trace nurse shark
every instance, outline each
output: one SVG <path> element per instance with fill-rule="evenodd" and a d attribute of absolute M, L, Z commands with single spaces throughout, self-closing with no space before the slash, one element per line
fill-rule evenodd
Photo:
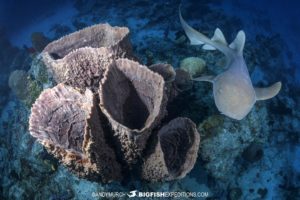
<path fill-rule="evenodd" d="M 202 49 L 207 50 L 214 50 L 216 49 L 222 52 L 226 57 L 226 70 L 222 73 L 216 76 L 204 76 L 193 79 L 195 81 L 207 81 L 213 83 L 213 93 L 216 106 L 221 113 L 231 118 L 238 120 L 242 119 L 250 112 L 256 101 L 269 99 L 277 95 L 281 88 L 281 82 L 277 82 L 269 87 L 261 88 L 253 87 L 243 55 L 243 51 L 246 37 L 244 31 L 240 30 L 232 43 L 228 45 L 222 31 L 218 28 L 216 29 L 212 38 L 210 39 L 187 24 L 183 18 L 179 9 L 180 22 L 186 34 L 190 41 L 191 45 L 202 45 Z"/>

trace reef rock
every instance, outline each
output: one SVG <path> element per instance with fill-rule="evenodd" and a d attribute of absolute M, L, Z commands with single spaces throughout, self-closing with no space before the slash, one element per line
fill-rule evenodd
<path fill-rule="evenodd" d="M 167 100 L 164 88 L 165 86 L 165 81 L 161 76 L 151 71 L 145 66 L 143 66 L 136 62 L 125 59 L 118 59 L 110 65 L 101 82 L 99 90 L 100 102 L 100 107 L 105 116 L 107 117 L 121 144 L 125 159 L 130 164 L 135 163 L 144 148 L 153 128 L 159 123 L 166 113 L 166 104 Z"/>
<path fill-rule="evenodd" d="M 84 94 L 66 85 L 60 84 L 53 88 L 44 90 L 32 107 L 29 125 L 30 134 L 34 137 L 47 148 L 48 152 L 52 154 L 79 176 L 99 181 L 106 182 L 121 179 L 121 172 L 120 167 L 116 160 L 114 152 L 105 142 L 104 135 L 96 106 L 95 97 L 91 91 L 87 89 Z"/>
<path fill-rule="evenodd" d="M 49 72 L 53 77 L 56 82 L 60 83 L 70 79 L 64 76 L 64 69 L 63 67 L 66 62 L 70 61 L 71 58 L 78 57 L 78 52 L 74 50 L 86 47 L 94 48 L 106 47 L 110 49 L 113 56 L 117 58 L 121 57 L 134 58 L 132 51 L 132 47 L 129 38 L 129 29 L 125 27 L 112 27 L 108 24 L 99 24 L 81 30 L 68 35 L 61 38 L 57 40 L 52 42 L 46 46 L 42 53 L 44 61 L 48 67 Z M 99 74 L 90 74 L 95 77 Z M 82 59 L 86 61 L 87 59 L 81 58 Z M 71 68 L 76 68 L 76 65 L 73 67 Z M 64 58 L 67 56 L 66 60 Z M 89 71 L 90 73 L 94 71 Z M 101 53 L 100 59 L 102 55 Z"/>
<path fill-rule="evenodd" d="M 211 116 L 199 125 L 198 129 L 201 134 L 201 151 L 199 152 L 203 160 L 206 161 L 204 166 L 213 177 L 218 180 L 229 183 L 230 181 L 234 182 L 237 180 L 232 180 L 242 169 L 242 165 L 237 161 L 243 157 L 251 162 L 251 163 L 260 159 L 263 154 L 261 146 L 254 146 L 254 149 L 251 147 L 253 143 L 262 144 L 266 141 L 269 132 L 267 112 L 266 107 L 260 106 L 256 106 L 245 119 L 238 123 L 221 115 L 215 115 Z"/>
<path fill-rule="evenodd" d="M 187 173 L 191 171 L 195 163 L 197 158 L 200 140 L 200 136 L 197 130 L 195 125 L 192 121 L 187 118 L 176 118 L 160 129 L 158 133 L 158 140 L 157 144 L 153 153 L 148 156 L 145 160 L 142 170 L 142 178 L 149 181 L 159 181 L 179 179 L 185 177 Z"/>
<path fill-rule="evenodd" d="M 21 99 L 25 99 L 26 96 L 28 91 L 27 90 L 28 75 L 26 71 L 22 70 L 14 70 L 10 75 L 8 84 L 9 86 L 13 91 L 17 97 Z"/>

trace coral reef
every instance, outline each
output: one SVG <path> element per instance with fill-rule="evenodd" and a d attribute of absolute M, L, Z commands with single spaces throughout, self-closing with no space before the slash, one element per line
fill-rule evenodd
<path fill-rule="evenodd" d="M 34 102 L 39 95 L 41 93 L 42 89 L 35 80 L 34 80 L 30 77 L 26 71 L 22 70 L 16 70 L 11 73 L 11 74 L 9 78 L 8 84 L 11 89 L 15 94 L 26 106 L 30 107 Z"/>
<path fill-rule="evenodd" d="M 167 112 L 166 108 L 167 102 L 176 96 L 176 73 L 171 65 L 161 64 L 147 67 L 127 58 L 134 59 L 130 43 L 127 37 L 129 30 L 125 28 L 112 27 L 107 24 L 100 24 L 75 32 L 47 45 L 41 54 L 44 65 L 35 62 L 36 66 L 44 67 L 49 70 L 45 74 L 43 69 L 34 69 L 30 71 L 39 78 L 40 82 L 44 82 L 43 74 L 50 75 L 58 85 L 50 89 L 44 90 L 32 107 L 29 124 L 30 134 L 38 140 L 48 151 L 79 176 L 93 181 L 106 182 L 121 180 L 134 167 L 140 166 L 144 153 L 151 152 L 152 148 L 146 149 L 149 137 L 155 134 Z M 161 153 L 165 153 L 165 163 L 170 173 L 164 177 L 148 177 L 144 179 L 153 181 L 183 178 L 193 167 L 195 163 L 200 140 L 194 124 L 191 120 L 184 118 L 172 121 L 158 133 L 160 138 Z M 168 141 L 174 145 L 178 144 L 183 147 L 172 147 L 176 154 L 181 156 L 177 161 L 177 155 L 171 156 L 167 146 Z M 151 173 L 159 173 L 160 170 L 165 170 L 163 165 L 161 169 L 157 167 L 151 169 Z M 86 38 L 81 42 L 77 42 L 80 36 Z M 175 141 L 169 141 L 174 135 Z"/>
<path fill-rule="evenodd" d="M 164 77 L 168 102 L 167 107 L 168 115 L 154 128 L 145 148 L 148 152 L 143 152 L 142 157 L 132 171 L 122 170 L 123 179 L 122 184 L 114 182 L 106 184 L 86 180 L 69 171 L 64 165 L 59 164 L 57 159 L 47 152 L 45 147 L 28 133 L 28 118 L 30 114 L 28 108 L 11 95 L 13 91 L 8 88 L 9 73 L 17 69 L 27 71 L 28 76 L 44 89 L 55 86 L 57 82 L 53 80 L 53 75 L 48 74 L 48 66 L 44 63 L 42 55 L 31 54 L 33 63 L 27 53 L 33 49 L 25 47 L 21 50 L 12 46 L 0 29 L 0 63 L 1 67 L 0 82 L 0 110 L 3 109 L 0 120 L 0 199 L 85 199 L 92 200 L 106 198 L 93 195 L 104 192 L 123 192 L 125 200 L 129 191 L 148 192 L 203 192 L 209 195 L 202 198 L 213 199 L 299 199 L 300 150 L 299 145 L 300 114 L 299 110 L 300 98 L 298 60 L 297 52 L 292 52 L 289 46 L 298 44 L 291 39 L 299 34 L 289 37 L 278 34 L 273 29 L 276 24 L 266 18 L 264 7 L 260 8 L 256 5 L 249 8 L 240 1 L 234 1 L 234 8 L 223 7 L 224 3 L 218 0 L 200 1 L 187 1 L 182 6 L 183 13 L 198 31 L 209 30 L 203 33 L 212 37 L 215 24 L 224 30 L 224 35 L 233 40 L 231 31 L 245 29 L 249 39 L 246 43 L 244 54 L 253 83 L 262 87 L 279 78 L 285 83 L 279 96 L 267 102 L 259 102 L 249 116 L 238 123 L 218 114 L 211 95 L 211 85 L 207 84 L 192 83 L 187 73 L 178 71 L 180 61 L 189 56 L 202 58 L 206 63 L 204 74 L 218 75 L 224 71 L 225 61 L 224 56 L 216 51 L 203 52 L 199 47 L 190 45 L 179 24 L 174 22 L 178 20 L 178 6 L 180 2 L 175 3 L 168 1 L 108 1 L 100 3 L 96 0 L 77 0 L 78 15 L 73 18 L 64 18 L 64 22 L 51 27 L 43 26 L 43 31 L 38 26 L 36 30 L 53 35 L 52 40 L 70 33 L 75 29 L 101 22 L 108 22 L 116 26 L 127 26 L 130 30 L 130 36 L 135 55 L 139 58 L 140 65 L 148 65 L 150 70 L 153 63 L 170 63 L 176 70 L 176 80 L 169 83 L 160 70 L 153 70 Z M 188 117 L 197 124 L 201 135 L 201 144 L 197 160 L 193 169 L 183 179 L 155 183 L 137 180 L 140 169 L 140 163 L 153 153 L 158 143 L 158 131 L 176 116 Z M 99 115 L 107 144 L 111 144 L 114 133 L 99 107 Z M 118 163 L 123 154 L 120 148 L 114 145 L 109 145 L 114 150 Z M 171 103 L 167 88 L 176 86 L 176 96 Z M 86 89 L 84 87 L 78 91 L 83 96 Z M 97 98 L 98 89 L 96 84 L 94 93 Z M 152 141 L 154 148 L 148 146 Z M 296 20 L 292 20 L 290 24 L 295 24 Z M 249 14 L 245 9 L 252 9 Z M 64 7 L 62 12 L 68 11 Z M 97 99 L 97 106 L 101 103 Z M 125 164 L 120 162 L 121 168 Z M 73 48 L 70 53 L 77 50 Z"/>
<path fill-rule="evenodd" d="M 40 55 L 35 56 L 33 60 L 32 59 L 31 67 L 28 72 L 39 84 L 43 89 L 45 89 L 51 87 L 53 84 L 50 75 L 48 74 L 47 67 L 43 61 L 42 58 L 43 57 L 39 54 Z"/>
<path fill-rule="evenodd" d="M 8 83 L 9 87 L 13 90 L 17 97 L 23 100 L 24 98 L 25 100 L 28 90 L 27 92 L 28 79 L 28 75 L 26 71 L 22 70 L 14 70 L 10 75 Z"/>

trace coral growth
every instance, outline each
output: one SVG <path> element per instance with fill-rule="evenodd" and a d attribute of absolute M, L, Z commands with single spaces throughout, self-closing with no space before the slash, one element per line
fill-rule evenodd
<path fill-rule="evenodd" d="M 149 137 L 155 134 L 167 112 L 166 108 L 168 100 L 172 99 L 177 95 L 176 74 L 172 66 L 165 64 L 158 64 L 148 68 L 131 59 L 135 59 L 129 41 L 127 28 L 113 27 L 107 24 L 100 24 L 75 32 L 49 44 L 43 51 L 41 56 L 49 75 L 59 85 L 52 88 L 44 90 L 32 107 L 29 126 L 30 133 L 52 154 L 77 175 L 94 181 L 109 182 L 115 180 L 120 180 L 134 167 L 141 167 L 144 154 L 148 155 L 153 149 L 146 149 Z M 164 158 L 168 173 L 165 177 L 143 177 L 151 181 L 179 179 L 185 176 L 194 166 L 199 145 L 199 135 L 192 121 L 185 118 L 180 118 L 172 121 L 159 131 L 161 153 L 166 154 Z M 151 169 L 151 173 L 159 173 L 165 166 L 157 167 Z M 39 71 L 33 69 L 34 74 L 43 74 L 44 70 Z M 144 166 L 144 175 L 147 170 Z M 174 136 L 174 141 L 169 140 Z M 174 151 L 175 155 L 169 154 Z M 40 82 L 44 82 L 42 77 Z"/>
<path fill-rule="evenodd" d="M 27 89 L 28 81 L 28 75 L 26 71 L 22 70 L 14 70 L 10 75 L 8 84 L 9 86 L 14 92 L 17 97 L 22 100 L 25 99 L 28 91 Z"/>
<path fill-rule="evenodd" d="M 238 173 L 242 166 L 236 163 L 240 156 L 242 155 L 245 160 L 252 162 L 259 160 L 263 156 L 262 147 L 259 145 L 253 143 L 265 143 L 267 135 L 263 133 L 268 133 L 268 127 L 264 125 L 268 123 L 268 121 L 266 108 L 260 107 L 255 107 L 251 113 L 247 116 L 247 120 L 245 120 L 240 123 L 235 123 L 223 116 L 219 115 L 215 115 L 211 116 L 200 124 L 198 128 L 202 138 L 200 155 L 206 162 L 204 166 L 215 179 L 223 181 L 228 181 Z"/>
<path fill-rule="evenodd" d="M 26 71 L 22 70 L 15 70 L 10 75 L 8 84 L 11 89 L 15 94 L 26 106 L 30 107 L 34 102 L 41 92 L 42 90 L 38 83 L 29 76 Z"/>

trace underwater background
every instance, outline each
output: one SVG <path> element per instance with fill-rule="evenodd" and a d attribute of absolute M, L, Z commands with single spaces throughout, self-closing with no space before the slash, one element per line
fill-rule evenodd
<path fill-rule="evenodd" d="M 0 199 L 48 199 L 55 200 L 78 199 L 105 199 L 94 194 L 98 192 L 129 192 L 135 190 L 145 192 L 180 192 L 207 192 L 210 197 L 197 197 L 202 199 L 254 200 L 258 199 L 293 200 L 300 199 L 300 57 L 300 17 L 299 10 L 300 4 L 297 0 L 284 1 L 214 0 L 174 1 L 162 0 L 153 1 L 141 0 L 133 0 L 129 1 L 115 0 L 102 1 L 98 0 L 16 0 L 8 1 L 0 0 L 0 7 L 0 125 Z M 197 74 L 218 74 L 223 71 L 224 60 L 222 54 L 216 51 L 204 51 L 198 46 L 191 46 L 180 24 L 178 10 L 179 4 L 184 17 L 189 24 L 204 34 L 211 36 L 216 27 L 220 28 L 229 42 L 234 39 L 238 31 L 242 29 L 246 34 L 246 41 L 244 55 L 253 84 L 257 86 L 267 86 L 278 81 L 282 81 L 282 88 L 279 94 L 270 100 L 257 102 L 251 112 L 241 121 L 231 119 L 219 113 L 214 103 L 211 84 L 195 81 L 192 86 L 177 97 L 168 111 L 170 116 L 181 116 L 190 118 L 196 125 L 201 137 L 197 161 L 193 169 L 184 179 L 159 183 L 149 183 L 135 179 L 127 181 L 103 184 L 82 179 L 71 173 L 52 156 L 29 134 L 28 125 L 31 105 L 44 88 L 51 87 L 48 79 L 38 70 L 40 66 L 38 55 L 48 43 L 70 33 L 88 26 L 100 23 L 108 23 L 113 26 L 125 26 L 129 28 L 133 50 L 141 63 L 148 66 L 160 62 L 169 63 L 175 68 L 183 67 L 187 58 L 191 60 Z M 124 195 L 123 199 L 130 198 Z"/>

